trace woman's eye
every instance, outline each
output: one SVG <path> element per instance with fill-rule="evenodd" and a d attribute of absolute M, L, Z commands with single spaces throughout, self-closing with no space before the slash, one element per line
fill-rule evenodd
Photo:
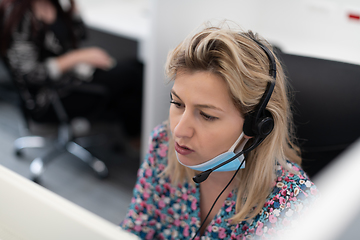
<path fill-rule="evenodd" d="M 181 108 L 182 106 L 182 104 L 173 100 L 171 100 L 170 103 L 175 105 L 177 108 Z"/>
<path fill-rule="evenodd" d="M 203 117 L 204 119 L 208 121 L 212 121 L 217 119 L 217 117 L 214 117 L 204 113 L 205 112 L 200 112 L 200 113 Z"/>

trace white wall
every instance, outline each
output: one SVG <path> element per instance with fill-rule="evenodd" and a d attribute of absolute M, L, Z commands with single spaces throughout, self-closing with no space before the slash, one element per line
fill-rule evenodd
<path fill-rule="evenodd" d="M 167 53 L 189 34 L 198 28 L 204 21 L 213 20 L 220 20 L 225 18 L 236 22 L 245 30 L 250 29 L 258 33 L 280 47 L 284 52 L 360 64 L 360 21 L 349 20 L 348 15 L 349 11 L 360 15 L 360 1 L 350 0 L 265 0 L 180 0 L 151 0 L 151 21 L 150 34 L 147 44 L 147 52 L 145 78 L 142 154 L 144 155 L 148 144 L 147 140 L 152 129 L 167 118 L 168 114 L 170 85 L 165 85 L 164 69 Z"/>

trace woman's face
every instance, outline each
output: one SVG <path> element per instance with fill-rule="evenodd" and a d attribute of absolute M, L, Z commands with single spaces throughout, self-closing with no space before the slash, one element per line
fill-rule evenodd
<path fill-rule="evenodd" d="M 183 164 L 190 165 L 196 165 L 207 161 L 228 150 L 234 143 L 241 134 L 244 120 L 240 113 L 231 100 L 226 83 L 222 78 L 212 73 L 203 71 L 197 72 L 182 72 L 177 74 L 171 93 L 170 120 L 170 126 L 174 143 L 179 159 Z"/>

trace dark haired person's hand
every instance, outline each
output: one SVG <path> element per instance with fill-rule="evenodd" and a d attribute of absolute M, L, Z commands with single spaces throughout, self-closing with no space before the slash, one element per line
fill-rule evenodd
<path fill-rule="evenodd" d="M 79 64 L 87 64 L 95 68 L 106 70 L 112 68 L 115 63 L 113 59 L 107 52 L 100 48 L 96 47 L 87 47 L 89 48 L 84 48 L 72 51 L 61 56 L 57 60 L 60 72 L 65 72 L 71 69 L 75 66 Z"/>

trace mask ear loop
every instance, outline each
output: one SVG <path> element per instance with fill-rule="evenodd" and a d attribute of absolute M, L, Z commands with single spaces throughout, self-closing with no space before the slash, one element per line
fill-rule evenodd
<path fill-rule="evenodd" d="M 230 147 L 229 152 L 231 152 L 235 153 L 235 151 L 239 143 L 244 137 L 244 136 L 245 135 L 243 131 L 237 140 L 236 140 L 234 144 Z M 237 148 L 241 149 L 240 152 L 243 149 L 248 140 L 249 139 L 244 139 L 240 146 Z"/>
<path fill-rule="evenodd" d="M 234 152 L 236 147 L 240 141 L 243 137 L 244 133 L 242 132 L 238 138 L 232 146 L 230 147 L 229 152 Z"/>

